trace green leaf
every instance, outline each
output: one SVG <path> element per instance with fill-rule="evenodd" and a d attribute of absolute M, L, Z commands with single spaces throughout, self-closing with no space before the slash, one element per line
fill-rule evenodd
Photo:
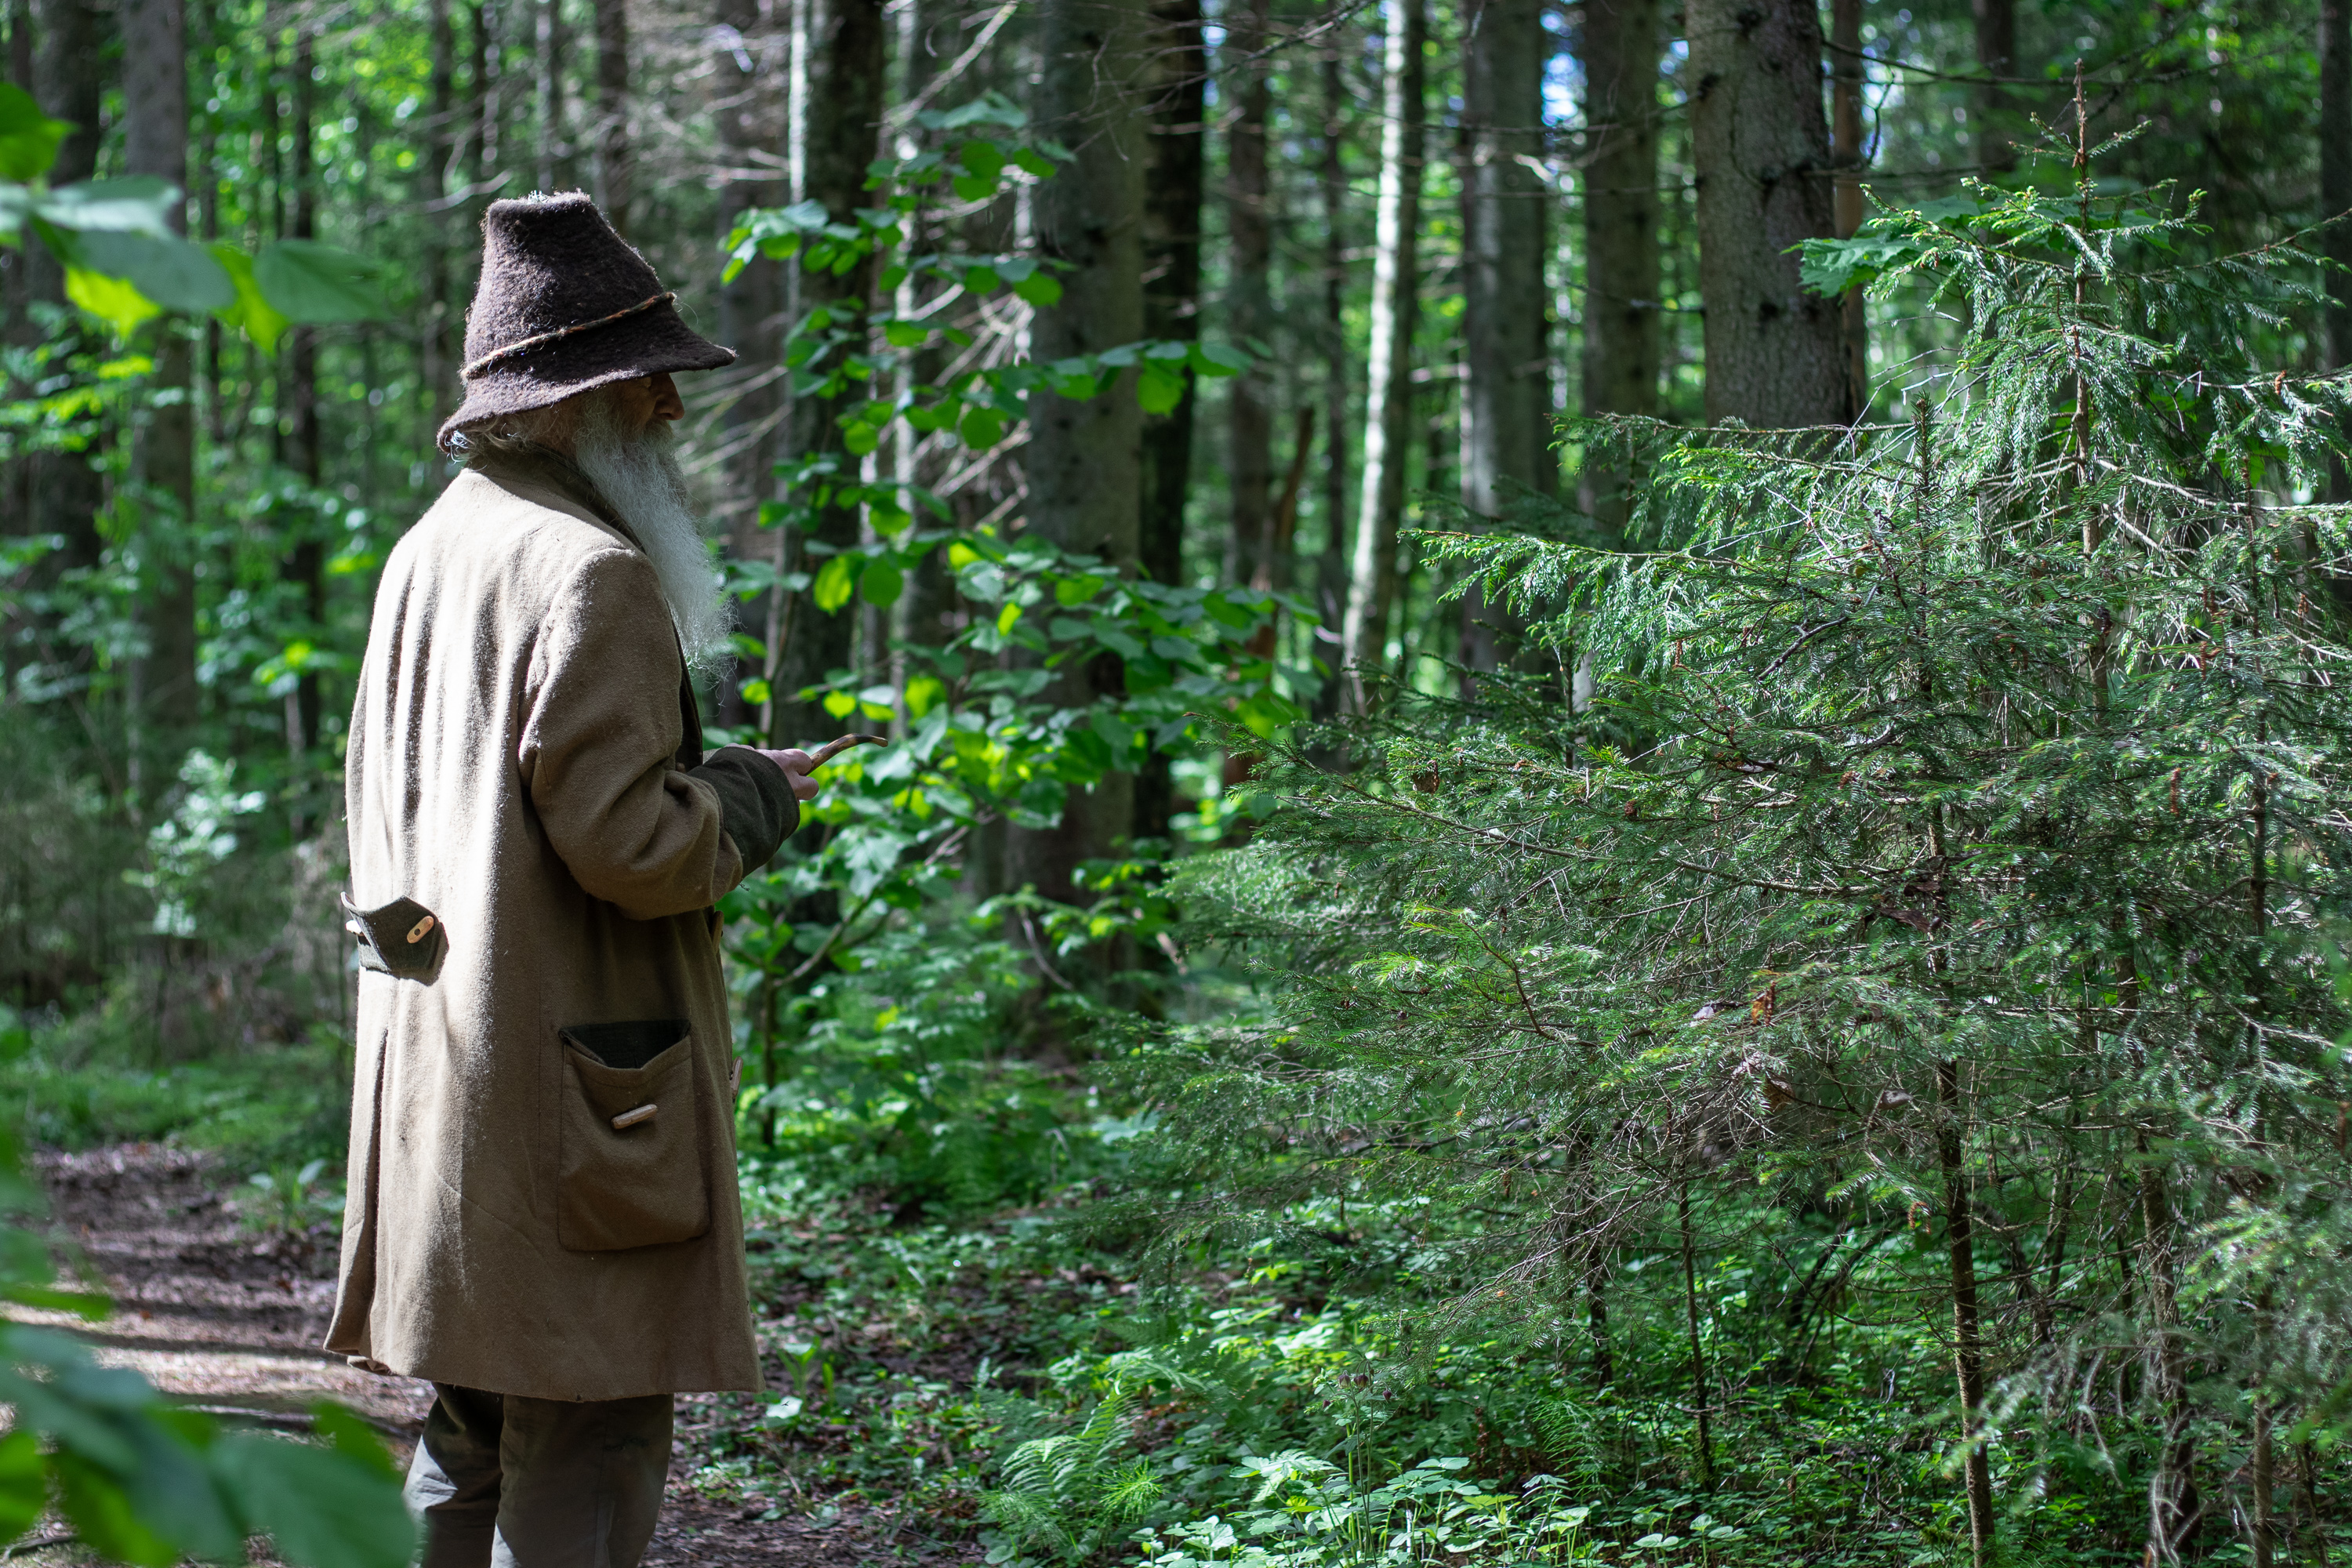
<path fill-rule="evenodd" d="M 62 1511 L 89 1546 L 109 1558 L 142 1568 L 170 1568 L 181 1556 L 174 1545 L 138 1518 L 123 1486 L 110 1474 L 72 1454 L 60 1453 L 52 1462 L 60 1483 Z"/>
<path fill-rule="evenodd" d="M 141 232 L 100 230 L 78 236 L 73 246 L 75 264 L 85 269 L 130 283 L 146 300 L 167 310 L 204 313 L 228 308 L 236 301 L 236 290 L 229 273 L 208 249 L 176 235 L 153 235 Z"/>
<path fill-rule="evenodd" d="M 1252 361 L 1244 352 L 1233 346 L 1210 342 L 1198 342 L 1190 346 L 1188 360 L 1196 374 L 1216 377 L 1230 376 L 1249 370 Z"/>
<path fill-rule="evenodd" d="M 255 279 L 253 258 L 235 246 L 223 243 L 208 247 L 230 277 L 236 294 L 236 303 L 218 313 L 226 323 L 241 329 L 263 353 L 272 353 L 280 336 L 290 323 L 288 317 L 272 306 L 263 295 Z"/>
<path fill-rule="evenodd" d="M 0 1539 L 14 1540 L 28 1530 L 38 1518 L 47 1500 L 47 1481 L 38 1440 L 30 1431 L 17 1430 L 0 1441 Z"/>
<path fill-rule="evenodd" d="M 126 337 L 141 324 L 161 314 L 161 309 L 127 281 L 70 265 L 67 268 L 66 290 L 68 298 L 81 309 L 109 323 L 118 336 Z"/>
<path fill-rule="evenodd" d="M 988 199 L 995 194 L 997 187 L 995 181 L 970 174 L 960 174 L 951 179 L 951 188 L 960 199 L 967 201 L 981 201 Z"/>
<path fill-rule="evenodd" d="M 321 1401 L 311 1405 L 315 1432 L 328 1440 L 336 1452 L 383 1479 L 397 1483 L 404 1479 L 402 1471 L 373 1426 L 353 1412 L 331 1401 Z"/>
<path fill-rule="evenodd" d="M 887 607 L 897 600 L 903 588 L 903 573 L 888 557 L 877 557 L 868 563 L 860 576 L 858 585 L 859 595 L 868 603 L 880 607 Z"/>
<path fill-rule="evenodd" d="M 1006 422 L 1003 415 L 993 407 L 980 405 L 970 408 L 958 425 L 959 435 L 968 447 L 977 450 L 992 447 L 1003 437 Z"/>
<path fill-rule="evenodd" d="M 232 1488 L 251 1527 L 271 1537 L 281 1558 L 302 1568 L 404 1568 L 417 1542 L 415 1527 L 404 1507 L 398 1483 L 381 1458 L 355 1457 L 341 1444 L 326 1449 L 268 1437 L 241 1436 L 226 1439 L 217 1446 L 215 1466 Z"/>
<path fill-rule="evenodd" d="M 1019 298 L 1038 308 L 1049 308 L 1059 302 L 1065 290 L 1059 281 L 1044 271 L 1038 271 L 1012 284 L 1013 292 Z"/>
<path fill-rule="evenodd" d="M 856 580 L 855 569 L 859 557 L 853 554 L 837 554 L 828 559 L 817 574 L 812 590 L 814 602 L 821 611 L 830 614 L 837 611 L 848 603 L 856 589 Z"/>
<path fill-rule="evenodd" d="M 169 211 L 181 194 L 167 182 L 151 175 L 77 184 L 55 189 L 36 198 L 34 214 L 55 226 L 80 234 L 100 231 L 140 232 L 159 236 L 170 234 Z"/>
<path fill-rule="evenodd" d="M 1035 149 L 1024 147 L 1014 149 L 1011 154 L 1012 162 L 1018 167 L 1039 180 L 1050 178 L 1057 172 L 1058 165 L 1051 159 Z"/>
<path fill-rule="evenodd" d="M 59 145 L 74 128 L 70 123 L 47 118 L 29 93 L 15 83 L 0 83 L 0 178 L 16 182 L 28 182 L 47 173 L 54 162 Z"/>
<path fill-rule="evenodd" d="M 1059 579 L 1053 584 L 1056 603 L 1066 607 L 1083 604 L 1097 595 L 1108 579 L 1098 575 L 1082 574 Z"/>
<path fill-rule="evenodd" d="M 254 258 L 254 281 L 271 305 L 291 321 L 310 323 L 341 322 L 380 319 L 387 308 L 376 286 L 374 264 L 348 251 L 313 241 L 294 239 L 278 241 L 261 247 Z"/>
<path fill-rule="evenodd" d="M 1147 361 L 1139 378 L 1137 389 L 1138 401 L 1147 415 L 1164 415 L 1175 409 L 1181 402 L 1185 389 L 1184 381 L 1180 374 L 1171 373 L 1157 361 Z"/>
<path fill-rule="evenodd" d="M 996 177 L 1004 166 L 1006 160 L 1002 151 L 992 142 L 982 139 L 975 139 L 964 142 L 958 152 L 958 160 L 971 174 L 993 185 Z"/>
<path fill-rule="evenodd" d="M 740 689 L 742 700 L 747 705 L 755 707 L 764 705 L 771 700 L 772 694 L 771 683 L 764 678 L 756 677 L 741 683 Z"/>
<path fill-rule="evenodd" d="M 926 342 L 929 336 L 929 328 L 919 322 L 898 321 L 890 321 L 884 324 L 885 340 L 890 346 L 898 348 L 917 348 Z"/>
<path fill-rule="evenodd" d="M 877 426 L 862 422 L 853 422 L 844 426 L 844 447 L 852 455 L 862 456 L 873 452 L 878 447 L 881 431 Z"/>
<path fill-rule="evenodd" d="M 985 294 L 1001 286 L 1002 277 L 992 267 L 977 265 L 966 268 L 962 279 L 963 287 L 973 294 Z"/>

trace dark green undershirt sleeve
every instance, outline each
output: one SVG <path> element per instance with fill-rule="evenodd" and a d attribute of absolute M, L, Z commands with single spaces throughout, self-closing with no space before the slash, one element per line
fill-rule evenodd
<path fill-rule="evenodd" d="M 737 847 L 746 876 L 766 864 L 798 825 L 798 805 L 783 770 L 747 746 L 727 746 L 708 754 L 700 766 L 688 771 L 715 788 L 722 806 L 722 827 Z"/>

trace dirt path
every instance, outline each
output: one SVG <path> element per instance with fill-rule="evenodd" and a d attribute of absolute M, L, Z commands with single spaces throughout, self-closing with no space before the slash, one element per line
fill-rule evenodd
<path fill-rule="evenodd" d="M 202 1155 L 155 1145 L 126 1145 L 79 1153 L 38 1155 L 34 1162 L 51 1195 L 54 1235 L 114 1299 L 115 1313 L 101 1324 L 16 1308 L 13 1316 L 69 1329 L 98 1347 L 102 1362 L 137 1369 L 163 1392 L 229 1420 L 306 1431 L 310 1405 L 324 1397 L 341 1402 L 374 1422 L 404 1465 L 433 1395 L 424 1382 L 364 1373 L 318 1349 L 331 1309 L 338 1227 L 324 1222 L 300 1231 L 259 1230 L 238 1214 L 235 1184 Z M 802 1520 L 763 1521 L 711 1503 L 688 1489 L 694 1434 L 709 1426 L 708 1400 L 680 1399 L 680 1436 L 664 1521 L 644 1562 L 650 1568 L 699 1563 L 718 1568 L 780 1568 L 895 1561 L 899 1553 L 873 1542 L 866 1526 L 873 1515 L 850 1510 L 825 1525 Z M 15 1556 L 16 1563 L 70 1562 L 73 1548 Z"/>

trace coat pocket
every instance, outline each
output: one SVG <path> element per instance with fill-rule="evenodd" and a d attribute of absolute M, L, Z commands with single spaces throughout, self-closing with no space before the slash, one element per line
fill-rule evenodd
<path fill-rule="evenodd" d="M 449 947 L 445 926 L 430 911 L 412 899 L 403 898 L 372 910 L 359 910 L 348 894 L 338 895 L 346 930 L 358 943 L 358 961 L 362 968 L 432 984 Z"/>
<path fill-rule="evenodd" d="M 560 1032 L 563 1046 L 558 1237 L 563 1248 L 580 1251 L 620 1250 L 688 1240 L 704 1235 L 710 1226 L 710 1202 L 699 1134 L 693 1045 L 684 1020 L 567 1026 Z"/>

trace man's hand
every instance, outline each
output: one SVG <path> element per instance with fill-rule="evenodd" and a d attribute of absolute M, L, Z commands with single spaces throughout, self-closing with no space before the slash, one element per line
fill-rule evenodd
<path fill-rule="evenodd" d="M 760 754 L 777 765 L 786 775 L 797 801 L 804 803 L 814 799 L 820 787 L 810 775 L 816 764 L 808 752 L 796 748 L 779 750 L 760 750 Z"/>

